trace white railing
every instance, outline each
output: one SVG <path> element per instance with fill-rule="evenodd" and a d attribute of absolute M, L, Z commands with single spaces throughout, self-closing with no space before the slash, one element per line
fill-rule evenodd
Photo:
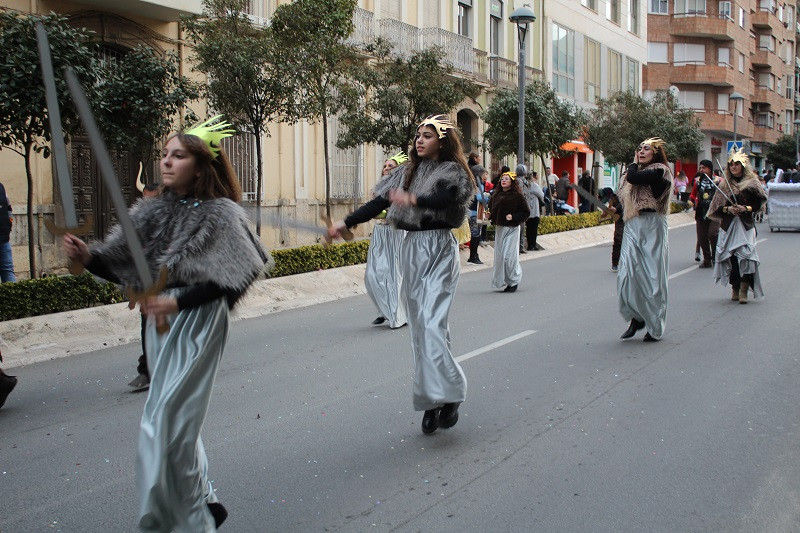
<path fill-rule="evenodd" d="M 420 31 L 417 27 L 394 19 L 381 19 L 379 25 L 379 35 L 392 44 L 394 53 L 403 56 L 408 56 L 415 52 L 421 50 Z"/>
<path fill-rule="evenodd" d="M 374 39 L 373 19 L 374 17 L 373 13 L 364 9 L 356 7 L 353 14 L 354 30 L 353 32 L 347 40 L 347 43 L 357 46 L 369 43 Z"/>
<path fill-rule="evenodd" d="M 425 49 L 436 46 L 441 47 L 445 54 L 445 60 L 451 64 L 456 70 L 471 74 L 473 71 L 474 57 L 472 39 L 440 28 L 425 28 L 420 31 L 422 42 L 422 47 Z"/>
<path fill-rule="evenodd" d="M 493 84 L 509 87 L 513 87 L 517 85 L 518 81 L 518 66 L 515 62 L 499 56 L 489 56 L 489 78 Z"/>
<path fill-rule="evenodd" d="M 237 135 L 223 139 L 221 144 L 227 154 L 232 165 L 239 179 L 242 190 L 242 195 L 243 201 L 250 202 L 254 202 L 258 199 L 257 188 L 257 162 L 255 144 L 255 140 L 253 136 L 249 134 L 237 134 Z"/>

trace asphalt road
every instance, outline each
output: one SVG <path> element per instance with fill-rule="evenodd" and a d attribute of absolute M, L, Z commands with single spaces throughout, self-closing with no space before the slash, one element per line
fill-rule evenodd
<path fill-rule="evenodd" d="M 743 305 L 729 301 L 730 289 L 714 284 L 709 271 L 695 268 L 693 226 L 670 230 L 669 314 L 664 339 L 657 343 L 618 340 L 626 325 L 617 312 L 615 276 L 610 270 L 610 244 L 524 262 L 522 284 L 514 295 L 491 290 L 491 270 L 462 275 L 451 318 L 452 349 L 462 362 L 470 386 L 457 427 L 426 436 L 420 432 L 421 414 L 411 410 L 412 363 L 407 330 L 369 326 L 376 313 L 366 295 L 234 323 L 204 432 L 212 481 L 231 515 L 221 531 L 239 532 L 384 531 L 482 532 L 487 531 L 796 531 L 800 526 L 800 380 L 797 267 L 800 233 L 772 233 L 762 224 L 758 248 L 766 299 Z M 0 532 L 135 532 L 134 466 L 139 416 L 146 396 L 126 391 L 140 350 L 130 345 L 15 369 L 21 383 L 0 412 Z"/>

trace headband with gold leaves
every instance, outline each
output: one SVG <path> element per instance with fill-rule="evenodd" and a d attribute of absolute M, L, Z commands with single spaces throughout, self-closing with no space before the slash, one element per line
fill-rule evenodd
<path fill-rule="evenodd" d="M 444 138 L 448 129 L 455 128 L 448 116 L 443 114 L 439 114 L 437 115 L 432 115 L 423 120 L 418 126 L 418 128 L 424 126 L 432 126 L 437 133 L 439 138 L 440 139 Z"/>
<path fill-rule="evenodd" d="M 231 128 L 231 124 L 226 122 L 222 119 L 222 115 L 217 115 L 205 121 L 184 132 L 185 135 L 192 135 L 200 138 L 205 142 L 212 154 L 213 159 L 218 157 L 220 152 L 220 143 L 222 139 L 233 136 L 237 131 Z"/>
<path fill-rule="evenodd" d="M 512 181 L 516 179 L 517 176 L 516 173 L 510 171 L 508 172 L 504 172 L 500 177 L 502 180 L 502 177 L 506 176 L 510 178 Z"/>
<path fill-rule="evenodd" d="M 744 147 L 738 150 L 734 146 L 731 150 L 728 155 L 728 164 L 735 162 L 739 162 L 744 166 L 748 164 L 749 160 L 748 156 L 744 151 Z"/>
<path fill-rule="evenodd" d="M 665 144 L 665 141 L 659 137 L 652 137 L 654 138 L 649 138 L 640 143 L 639 147 L 646 145 L 648 145 L 655 150 L 662 148 Z"/>
<path fill-rule="evenodd" d="M 389 159 L 395 161 L 398 165 L 398 166 L 403 164 L 407 162 L 409 158 L 408 159 L 408 155 L 404 152 L 400 151 Z"/>

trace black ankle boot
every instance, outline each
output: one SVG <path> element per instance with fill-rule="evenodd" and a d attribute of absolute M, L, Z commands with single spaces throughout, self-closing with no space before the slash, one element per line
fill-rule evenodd
<path fill-rule="evenodd" d="M 214 519 L 215 523 L 215 527 L 218 528 L 223 524 L 227 517 L 228 513 L 224 506 L 218 502 L 213 503 L 207 503 L 207 506 Z"/>
<path fill-rule="evenodd" d="M 18 380 L 15 376 L 10 376 L 4 373 L 0 369 L 0 407 L 3 406 L 7 398 L 17 384 Z"/>
<path fill-rule="evenodd" d="M 440 412 L 439 417 L 439 427 L 445 429 L 453 427 L 457 422 L 459 417 L 458 414 L 459 403 L 445 403 Z"/>
<path fill-rule="evenodd" d="M 633 318 L 628 329 L 622 334 L 621 339 L 627 339 L 633 337 L 639 329 L 641 329 L 645 326 L 645 322 L 640 322 Z"/>
<path fill-rule="evenodd" d="M 424 412 L 422 423 L 422 431 L 426 434 L 430 434 L 434 432 L 438 429 L 439 425 L 439 414 L 440 408 L 435 408 L 437 409 L 428 410 Z"/>
<path fill-rule="evenodd" d="M 469 249 L 470 249 L 470 253 L 469 257 L 467 261 L 469 263 L 476 264 L 480 265 L 484 263 L 479 259 L 478 253 L 479 241 L 476 239 L 471 239 Z"/>

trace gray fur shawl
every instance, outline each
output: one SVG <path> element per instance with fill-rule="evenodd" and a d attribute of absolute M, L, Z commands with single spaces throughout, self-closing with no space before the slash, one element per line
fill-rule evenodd
<path fill-rule="evenodd" d="M 456 190 L 456 198 L 445 210 L 436 210 L 414 206 L 404 208 L 393 204 L 387 210 L 387 221 L 397 227 L 405 229 L 420 229 L 423 220 L 434 223 L 443 222 L 447 225 L 454 228 L 461 226 L 465 219 L 468 207 L 473 197 L 473 183 L 466 171 L 455 161 L 435 161 L 424 158 L 416 169 L 416 174 L 409 187 L 409 192 L 421 197 L 433 195 L 439 186 L 452 187 Z M 406 167 L 403 165 L 395 169 L 375 186 L 375 194 L 388 199 L 389 189 L 403 189 Z"/>
<path fill-rule="evenodd" d="M 637 169 L 640 171 L 662 168 L 664 178 L 669 182 L 665 190 L 659 198 L 654 198 L 650 185 L 635 185 L 628 182 L 626 178 L 627 174 L 627 169 L 621 179 L 621 183 L 618 189 L 617 195 L 623 206 L 623 220 L 627 221 L 634 217 L 639 215 L 642 209 L 651 209 L 660 214 L 665 215 L 669 213 L 670 199 L 673 186 L 673 177 L 669 167 L 661 163 L 652 163 Z"/>
<path fill-rule="evenodd" d="M 197 283 L 211 282 L 225 290 L 244 291 L 264 269 L 269 255 L 249 229 L 247 216 L 243 209 L 230 199 L 222 198 L 203 201 L 178 196 L 166 190 L 160 197 L 138 200 L 129 211 L 142 244 L 152 275 L 156 280 L 161 267 L 167 267 L 169 285 L 189 285 Z M 93 247 L 92 253 L 99 256 L 125 285 L 136 290 L 142 290 L 121 226 L 117 225 L 109 233 L 105 241 Z"/>

